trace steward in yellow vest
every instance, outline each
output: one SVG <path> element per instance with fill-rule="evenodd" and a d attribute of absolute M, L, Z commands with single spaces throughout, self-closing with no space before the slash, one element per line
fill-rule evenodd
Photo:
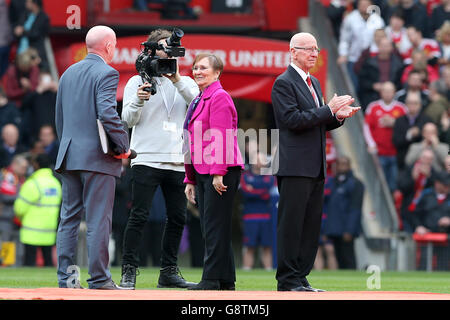
<path fill-rule="evenodd" d="M 49 167 L 50 163 L 48 156 L 44 154 L 40 154 L 32 161 L 35 171 L 25 182 L 20 189 L 18 198 L 14 201 L 14 210 L 16 215 L 21 221 L 20 240 L 25 246 L 25 265 L 35 265 L 37 247 L 41 247 L 44 257 L 45 265 L 53 265 L 51 257 L 51 247 L 56 243 L 56 233 L 61 200 L 61 184 L 54 176 L 52 171 Z"/>

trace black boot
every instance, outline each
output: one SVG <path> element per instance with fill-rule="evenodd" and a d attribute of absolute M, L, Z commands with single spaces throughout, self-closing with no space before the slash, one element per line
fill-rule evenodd
<path fill-rule="evenodd" d="M 196 283 L 186 281 L 182 276 L 178 267 L 176 266 L 171 266 L 167 267 L 161 268 L 157 288 L 188 288 L 196 285 Z"/>
<path fill-rule="evenodd" d="M 122 266 L 122 276 L 121 281 L 119 286 L 124 289 L 133 290 L 135 289 L 136 281 L 136 277 L 138 274 L 138 268 L 130 264 L 127 264 Z"/>

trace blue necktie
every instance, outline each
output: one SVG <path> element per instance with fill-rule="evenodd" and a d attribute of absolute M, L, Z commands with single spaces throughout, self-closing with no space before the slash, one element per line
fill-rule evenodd
<path fill-rule="evenodd" d="M 184 124 L 184 129 L 187 130 L 189 123 L 196 108 L 201 98 L 201 93 L 196 97 L 190 105 L 188 110 L 187 113 Z"/>

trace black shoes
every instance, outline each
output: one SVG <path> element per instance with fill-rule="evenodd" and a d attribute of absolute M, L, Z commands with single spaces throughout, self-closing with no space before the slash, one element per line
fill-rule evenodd
<path fill-rule="evenodd" d="M 235 291 L 235 283 L 233 282 L 220 282 L 220 286 L 219 290 L 231 291 Z"/>
<path fill-rule="evenodd" d="M 235 291 L 235 283 L 233 282 L 221 282 L 217 280 L 201 280 L 201 282 L 195 286 L 188 288 L 188 290 L 214 290 L 231 291 Z"/>
<path fill-rule="evenodd" d="M 282 286 L 278 286 L 278 291 L 287 291 L 306 292 L 325 292 L 325 290 L 314 288 L 310 285 L 306 278 L 302 278 L 304 279 L 301 279 L 300 284 L 299 286 L 292 288 L 287 288 Z"/>
<path fill-rule="evenodd" d="M 170 266 L 161 268 L 157 287 L 160 288 L 188 288 L 188 289 L 197 285 L 196 283 L 186 281 L 181 274 L 180 269 L 176 266 Z"/>
<path fill-rule="evenodd" d="M 127 264 L 122 266 L 122 276 L 120 284 L 121 289 L 133 290 L 135 289 L 136 281 L 136 277 L 139 273 L 138 268 L 130 264 Z"/>
<path fill-rule="evenodd" d="M 325 292 L 325 290 L 315 288 L 311 287 L 311 286 L 306 278 L 303 278 L 301 281 L 302 286 L 308 290 L 306 291 L 317 292 Z"/>
<path fill-rule="evenodd" d="M 201 280 L 198 284 L 192 287 L 188 288 L 188 290 L 220 290 L 220 282 L 217 280 Z"/>

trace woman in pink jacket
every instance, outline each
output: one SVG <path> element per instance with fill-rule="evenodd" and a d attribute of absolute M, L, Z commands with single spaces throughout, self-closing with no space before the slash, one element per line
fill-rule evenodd
<path fill-rule="evenodd" d="M 193 76 L 200 89 L 200 94 L 190 103 L 185 122 L 185 157 L 186 187 L 185 191 L 187 199 L 195 205 L 196 193 L 200 215 L 202 232 L 205 244 L 205 252 L 202 279 L 200 283 L 188 289 L 193 290 L 235 290 L 235 267 L 231 239 L 232 206 L 234 197 L 238 188 L 243 163 L 237 140 L 237 113 L 232 98 L 222 87 L 218 79 L 223 69 L 223 63 L 219 57 L 205 52 L 196 56 L 193 66 Z"/>

